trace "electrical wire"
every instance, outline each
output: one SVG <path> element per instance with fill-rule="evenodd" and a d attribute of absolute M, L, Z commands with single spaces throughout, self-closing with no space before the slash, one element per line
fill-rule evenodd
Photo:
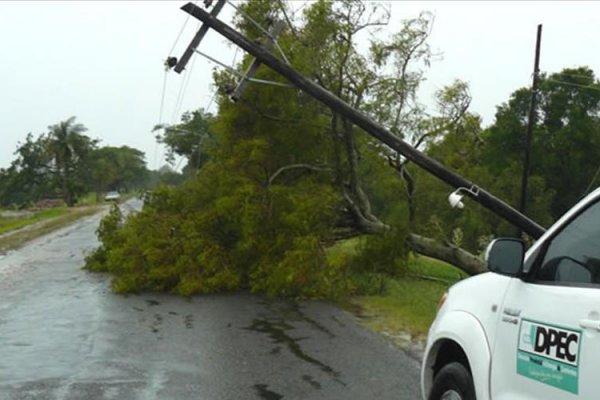
<path fill-rule="evenodd" d="M 173 52 L 178 42 L 181 37 L 189 19 L 190 19 L 191 15 L 192 14 L 187 14 L 187 16 L 175 40 L 168 54 L 171 55 Z M 196 0 L 195 4 L 197 2 Z"/>
<path fill-rule="evenodd" d="M 559 76 L 564 76 L 569 77 L 586 79 L 590 79 L 594 80 L 594 76 L 584 75 L 568 73 L 569 72 L 563 72 L 551 73 L 547 71 L 545 71 L 543 72 L 550 75 Z"/>
<path fill-rule="evenodd" d="M 156 125 L 160 125 L 162 122 L 164 107 L 166 91 L 167 83 L 168 71 L 165 70 L 164 75 L 162 89 L 161 99 L 158 120 Z M 154 168 L 157 169 L 158 159 L 158 142 L 156 142 L 154 150 Z"/>
<path fill-rule="evenodd" d="M 167 80 L 168 74 L 167 76 L 167 71 L 165 71 L 163 81 L 161 99 L 158 119 L 157 124 L 160 124 L 162 121 L 165 99 L 166 92 Z"/>
<path fill-rule="evenodd" d="M 298 35 L 290 19 L 286 10 L 286 6 L 284 5 L 283 0 L 277 0 L 280 9 L 288 26 L 289 26 L 290 30 L 296 39 L 298 39 Z"/>
<path fill-rule="evenodd" d="M 158 121 L 158 125 L 162 124 L 164 109 L 165 97 L 166 95 L 167 77 L 168 70 L 165 70 L 165 74 L 164 78 L 161 98 L 161 102 Z M 172 54 L 183 33 L 188 22 L 192 14 L 188 14 L 185 19 L 180 30 L 175 39 L 168 53 L 169 57 Z M 158 162 L 158 140 L 155 144 L 154 155 L 154 166 L 157 170 Z M 178 98 L 181 93 L 183 88 L 183 81 L 178 96 Z M 163 154 L 162 158 L 164 159 L 167 150 L 163 150 Z M 195 6 L 199 0 L 195 0 L 194 2 Z"/>
<path fill-rule="evenodd" d="M 206 112 L 210 112 L 210 108 L 216 98 L 216 96 L 218 92 L 214 90 L 210 100 L 207 105 L 205 109 Z M 234 68 L 236 64 L 239 51 L 240 48 L 236 46 L 235 49 L 234 54 L 231 65 L 231 68 Z"/>
<path fill-rule="evenodd" d="M 172 117 L 172 124 L 174 124 L 180 113 L 187 90 L 191 78 L 195 63 L 196 58 L 192 58 L 190 65 L 190 68 L 186 70 L 184 78 L 182 82 L 180 93 L 176 102 Z"/>
<path fill-rule="evenodd" d="M 243 11 L 240 7 L 236 6 L 232 1 L 226 0 L 227 3 L 232 7 L 239 13 L 245 17 L 258 29 L 262 32 L 273 41 L 273 43 L 282 57 L 286 64 L 290 65 L 290 63 L 275 37 L 267 30 L 265 29 L 256 21 L 249 15 Z"/>
<path fill-rule="evenodd" d="M 219 61 L 205 53 L 198 50 L 193 50 L 197 53 L 201 55 L 211 61 L 221 66 L 236 75 L 242 79 L 252 82 L 259 83 L 267 84 L 275 86 L 286 87 L 294 87 L 294 85 L 279 82 L 253 78 L 248 78 L 247 76 L 233 68 Z"/>
<path fill-rule="evenodd" d="M 178 94 L 173 109 L 173 111 L 171 119 L 171 124 L 175 123 L 178 111 L 178 106 L 180 102 L 180 100 L 182 96 L 185 83 L 188 73 L 188 69 L 183 70 L 183 76 L 181 82 Z"/>
<path fill-rule="evenodd" d="M 596 180 L 600 174 L 600 165 L 596 172 L 589 184 L 588 186 L 581 197 L 583 197 L 588 194 L 596 181 Z"/>
<path fill-rule="evenodd" d="M 592 90 L 599 91 L 600 91 L 600 87 L 596 87 L 589 85 L 576 84 L 576 83 L 562 81 L 551 79 L 546 79 L 545 81 L 557 84 L 561 84 L 563 85 L 575 87 Z"/>

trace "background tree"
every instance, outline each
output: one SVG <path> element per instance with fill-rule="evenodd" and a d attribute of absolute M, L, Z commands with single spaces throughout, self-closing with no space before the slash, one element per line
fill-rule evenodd
<path fill-rule="evenodd" d="M 21 206 L 30 203 L 35 202 L 41 198 L 58 194 L 53 187 L 51 176 L 50 158 L 47 152 L 47 141 L 44 136 L 40 136 L 36 139 L 30 132 L 23 143 L 19 143 L 15 152 L 16 157 L 8 168 L 0 171 L 0 204 L 4 206 L 15 205 Z"/>
<path fill-rule="evenodd" d="M 540 79 L 538 115 L 532 143 L 531 173 L 545 181 L 549 189 L 561 194 L 553 198 L 551 207 L 552 217 L 556 219 L 571 207 L 597 184 L 597 172 L 600 166 L 597 149 L 600 148 L 600 85 L 592 70 L 587 67 L 567 68 L 558 73 L 542 75 Z M 524 151 L 524 141 L 530 92 L 526 87 L 513 92 L 508 102 L 498 107 L 495 122 L 484 134 L 488 143 L 485 162 L 489 164 L 495 174 L 513 164 L 521 165 Z"/>
<path fill-rule="evenodd" d="M 53 172 L 57 181 L 61 188 L 64 201 L 69 206 L 73 206 L 78 196 L 84 193 L 86 188 L 85 179 L 89 166 L 86 157 L 95 147 L 98 142 L 82 134 L 88 129 L 82 124 L 74 122 L 76 117 L 72 117 L 55 125 L 49 126 L 49 132 L 47 136 L 47 149 L 53 160 Z"/>
<path fill-rule="evenodd" d="M 202 109 L 199 110 L 191 112 L 185 112 L 181 118 L 181 123 L 174 126 L 168 126 L 160 125 L 156 126 L 154 130 L 163 130 L 162 134 L 157 135 L 157 141 L 166 145 L 168 150 L 167 155 L 167 159 L 172 163 L 176 154 L 186 158 L 187 164 L 183 170 L 185 174 L 192 175 L 204 165 L 208 161 L 209 157 L 210 149 L 216 145 L 212 126 L 215 122 L 213 116 Z"/>
<path fill-rule="evenodd" d="M 144 153 L 136 149 L 126 146 L 117 147 L 107 146 L 94 149 L 89 153 L 90 179 L 93 184 L 90 189 L 95 191 L 97 200 L 101 200 L 102 194 L 110 190 L 117 190 L 127 192 L 134 189 L 142 189 L 147 183 L 149 178 L 144 157 Z"/>
<path fill-rule="evenodd" d="M 78 196 L 88 192 L 96 191 L 97 200 L 101 198 L 102 194 L 108 190 L 128 191 L 142 188 L 150 183 L 150 174 L 146 167 L 143 152 L 127 146 L 115 147 L 98 147 L 98 141 L 83 134 L 85 127 L 74 122 L 73 118 L 50 127 L 50 132 L 34 137 L 30 132 L 23 143 L 19 143 L 15 152 L 16 157 L 8 168 L 0 170 L 0 205 L 7 206 L 25 207 L 44 198 L 63 198 L 68 205 L 74 205 Z"/>

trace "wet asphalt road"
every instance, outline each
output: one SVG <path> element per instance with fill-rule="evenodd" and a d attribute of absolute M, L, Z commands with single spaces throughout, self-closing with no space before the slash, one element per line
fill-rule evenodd
<path fill-rule="evenodd" d="M 0 399 L 120 399 L 186 399 L 286 399 L 419 399 L 418 362 L 392 346 L 378 335 L 356 325 L 351 316 L 328 303 L 273 301 L 249 294 L 200 296 L 189 299 L 157 294 L 123 297 L 110 293 L 107 277 L 81 270 L 84 255 L 98 245 L 94 232 L 101 217 L 93 216 L 32 242 L 20 250 L 0 257 Z"/>

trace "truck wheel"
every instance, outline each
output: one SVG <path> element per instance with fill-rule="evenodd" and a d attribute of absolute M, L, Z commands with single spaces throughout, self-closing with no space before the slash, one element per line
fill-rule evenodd
<path fill-rule="evenodd" d="M 462 364 L 457 362 L 453 362 L 445 366 L 439 371 L 434 380 L 428 400 L 476 400 L 474 387 L 471 375 L 467 369 Z"/>

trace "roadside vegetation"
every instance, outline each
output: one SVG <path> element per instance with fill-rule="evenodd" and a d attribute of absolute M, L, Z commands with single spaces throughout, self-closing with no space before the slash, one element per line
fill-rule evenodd
<path fill-rule="evenodd" d="M 453 284 L 469 276 L 464 271 L 443 262 L 424 256 L 412 254 L 406 262 L 406 268 L 403 273 L 391 278 L 387 275 L 363 275 L 360 287 L 354 296 L 344 297 L 337 299 L 343 307 L 357 316 L 362 324 L 391 337 L 401 332 L 405 340 L 416 341 L 423 339 L 429 327 L 435 316 L 436 307 L 443 293 Z M 331 261 L 346 257 L 352 258 L 360 253 L 363 238 L 354 238 L 337 244 L 328 250 L 328 256 Z"/>
<path fill-rule="evenodd" d="M 411 335 L 410 340 L 423 340 L 435 316 L 437 304 L 449 286 L 468 276 L 465 273 L 456 268 L 439 261 L 416 255 L 409 260 L 409 273 L 405 277 L 387 280 L 385 290 L 382 294 L 352 297 L 343 302 L 346 307 L 360 317 L 361 321 L 368 327 L 392 336 L 399 332 L 405 332 Z"/>
<path fill-rule="evenodd" d="M 202 110 L 185 113 L 177 126 L 156 126 L 157 139 L 174 155 L 186 157 L 185 179 L 179 186 L 158 187 L 147 200 L 143 211 L 125 220 L 115 208 L 100 226 L 101 247 L 87 259 L 86 269 L 110 273 L 117 292 L 163 291 L 185 295 L 245 289 L 273 296 L 340 299 L 361 295 L 364 309 L 385 309 L 385 303 L 417 311 L 401 326 L 417 326 L 415 333 L 421 335 L 444 287 L 463 276 L 486 271 L 480 256 L 493 236 L 515 236 L 518 230 L 467 198 L 464 209 L 450 209 L 446 198 L 452 189 L 366 134 L 344 117 L 292 88 L 251 84 L 238 102 L 232 104 L 228 97 L 238 78 L 228 71 L 215 71 L 218 111 L 215 115 Z M 489 126 L 482 126 L 481 118 L 469 110 L 471 98 L 467 82 L 450 81 L 435 94 L 435 107 L 426 108 L 417 96 L 434 56 L 428 44 L 434 18 L 426 12 L 402 22 L 391 36 L 367 34 L 390 19 L 386 7 L 371 1 L 319 1 L 311 4 L 295 17 L 278 2 L 258 0 L 241 4 L 243 11 L 265 26 L 273 19 L 289 19 L 293 27 L 281 34 L 279 43 L 293 66 L 351 105 L 378 120 L 396 135 L 514 206 L 519 202 L 523 139 L 530 96 L 529 88 L 518 89 L 497 109 L 496 120 Z M 527 211 L 529 216 L 546 227 L 598 183 L 598 149 L 600 145 L 600 85 L 591 68 L 579 67 L 541 75 L 538 123 L 534 131 Z M 262 34 L 241 14 L 236 17 L 237 28 L 254 41 Z M 257 79 L 283 81 L 275 72 L 261 66 Z M 247 55 L 235 68 L 244 72 L 252 58 Z M 370 38 L 369 48 L 357 44 L 361 35 Z M 447 264 L 424 262 L 432 257 Z"/>
<path fill-rule="evenodd" d="M 64 207 L 54 208 L 33 212 L 31 216 L 27 216 L 19 218 L 0 218 L 0 253 L 16 249 L 31 240 L 44 235 L 69 224 L 79 219 L 96 213 L 100 211 L 100 207 L 91 207 L 82 207 L 68 208 Z"/>
<path fill-rule="evenodd" d="M 67 211 L 66 207 L 59 207 L 55 208 L 52 208 L 35 212 L 26 212 L 21 215 L 23 216 L 18 216 L 3 217 L 0 210 L 0 235 L 10 231 L 16 230 L 35 223 L 45 220 L 58 217 L 65 214 Z"/>

